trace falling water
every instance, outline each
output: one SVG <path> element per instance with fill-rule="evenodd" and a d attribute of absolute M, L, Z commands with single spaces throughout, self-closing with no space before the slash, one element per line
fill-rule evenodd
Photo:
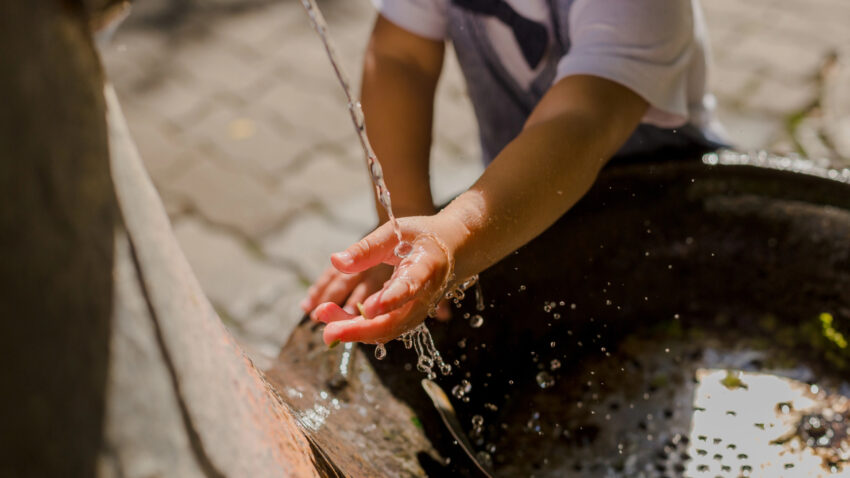
<path fill-rule="evenodd" d="M 403 240 L 399 225 L 393 213 L 390 194 L 385 182 L 381 165 L 372 148 L 366 132 L 365 120 L 361 105 L 352 90 L 348 76 L 341 65 L 329 37 L 327 24 L 315 0 L 300 0 L 307 12 L 313 27 L 320 37 L 330 61 L 348 102 L 348 109 L 367 160 L 370 174 L 379 202 L 386 211 L 390 222 L 398 241 L 395 251 L 396 256 L 403 258 L 410 254 L 413 245 Z M 407 332 L 400 337 L 407 348 L 415 348 L 418 356 L 417 369 L 425 373 L 431 378 L 436 376 L 432 369 L 436 365 L 445 376 L 451 372 L 451 365 L 445 363 L 436 349 L 430 332 L 423 322 L 413 330 Z M 478 281 L 477 275 L 464 281 L 454 289 L 446 293 L 444 297 L 460 302 L 466 290 Z M 386 355 L 385 345 L 381 344 L 375 350 L 375 357 L 382 360 Z M 479 310 L 483 310 L 483 300 L 479 285 L 476 291 L 476 299 L 480 305 Z"/>
<path fill-rule="evenodd" d="M 433 370 L 435 364 L 443 375 L 447 375 L 451 373 L 452 369 L 451 365 L 444 362 L 440 353 L 436 348 L 432 337 L 427 327 L 424 323 L 420 323 L 416 328 L 405 333 L 399 338 L 404 344 L 407 349 L 413 348 L 417 354 L 417 370 L 427 375 L 430 380 L 436 378 L 436 374 Z"/>
<path fill-rule="evenodd" d="M 395 252 L 398 257 L 406 257 L 412 249 L 411 244 L 403 240 L 399 225 L 393 213 L 390 194 L 385 182 L 381 165 L 371 146 L 366 132 L 365 121 L 361 105 L 352 90 L 348 76 L 341 65 L 329 37 L 327 30 L 327 24 L 315 0 L 300 0 L 307 12 L 312 24 L 322 41 L 329 59 L 348 102 L 348 109 L 368 163 L 370 175 L 380 203 L 386 211 L 393 229 L 398 241 Z"/>

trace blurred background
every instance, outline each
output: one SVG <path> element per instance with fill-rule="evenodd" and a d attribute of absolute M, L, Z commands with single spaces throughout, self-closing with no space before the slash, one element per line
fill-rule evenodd
<path fill-rule="evenodd" d="M 297 305 L 309 285 L 329 263 L 328 255 L 347 246 L 376 224 L 363 156 L 349 120 L 345 100 L 322 47 L 298 0 L 146 0 L 135 2 L 132 13 L 103 53 L 106 72 L 115 86 L 138 147 L 171 218 L 175 233 L 208 296 L 231 331 L 254 355 L 274 356 L 302 315 Z M 760 149 L 828 158 L 850 166 L 850 3 L 846 0 L 703 0 L 715 61 L 711 85 L 718 100 L 719 116 L 740 149 Z M 481 171 L 476 126 L 456 61 L 449 51 L 437 98 L 432 180 L 438 201 L 445 201 L 472 183 Z M 368 0 L 320 0 L 339 54 L 355 85 L 359 82 L 362 54 L 376 13 Z"/>

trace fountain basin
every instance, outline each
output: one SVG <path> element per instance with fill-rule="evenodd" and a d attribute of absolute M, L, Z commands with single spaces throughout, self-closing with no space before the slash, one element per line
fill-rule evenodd
<path fill-rule="evenodd" d="M 473 297 L 467 297 L 448 324 L 430 324 L 438 348 L 455 371 L 436 380 L 448 393 L 464 379 L 472 384 L 469 393 L 452 400 L 480 460 L 492 462 L 496 476 L 774 476 L 766 471 L 780 469 L 785 476 L 830 476 L 849 472 L 850 444 L 845 436 L 850 414 L 847 408 L 850 324 L 850 190 L 847 172 L 822 167 L 807 161 L 728 154 L 699 160 L 619 165 L 607 168 L 587 196 L 549 230 L 481 275 L 485 309 L 478 312 Z M 303 323 L 283 351 L 269 378 L 286 388 L 299 368 L 301 400 L 288 400 L 295 409 L 306 410 L 323 395 L 358 413 L 328 412 L 321 426 L 310 432 L 343 472 L 351 456 L 368 457 L 386 447 L 381 475 L 478 476 L 479 472 L 449 434 L 420 385 L 421 375 L 414 367 L 416 357 L 398 342 L 388 343 L 388 359 L 375 361 L 369 345 L 355 355 L 357 372 L 339 385 L 338 351 L 325 352 L 313 324 Z M 341 434 L 374 433 L 369 440 L 340 439 Z M 466 316 L 482 315 L 483 327 L 473 328 Z M 811 434 L 806 424 L 814 416 L 819 427 Z"/>

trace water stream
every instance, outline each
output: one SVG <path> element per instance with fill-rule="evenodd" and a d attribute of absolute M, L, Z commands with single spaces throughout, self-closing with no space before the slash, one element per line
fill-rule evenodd
<path fill-rule="evenodd" d="M 381 165 L 372 147 L 367 135 L 364 116 L 360 102 L 352 90 L 349 78 L 338 59 L 335 49 L 329 37 L 327 24 L 315 0 L 302 0 L 301 2 L 308 14 L 313 27 L 320 37 L 336 76 L 345 94 L 351 119 L 357 132 L 360 143 L 366 157 L 371 179 L 375 188 L 379 202 L 386 211 L 391 224 L 398 241 L 395 252 L 397 256 L 404 257 L 411 252 L 411 244 L 403 240 L 399 225 L 393 213 L 390 193 L 385 183 Z"/>
<path fill-rule="evenodd" d="M 386 211 L 391 225 L 398 241 L 395 251 L 396 257 L 403 258 L 412 252 L 412 245 L 404 240 L 397 220 L 392 209 L 391 196 L 385 182 L 381 165 L 371 145 L 367 135 L 364 116 L 361 105 L 352 90 L 350 81 L 338 58 L 328 33 L 328 26 L 315 0 L 302 0 L 301 2 L 308 14 L 313 27 L 320 37 L 334 71 L 346 97 L 349 112 L 369 167 L 369 171 L 379 202 Z M 452 367 L 443 361 L 435 346 L 429 330 L 423 322 L 414 329 L 403 334 L 399 339 L 403 341 L 407 349 L 414 348 L 418 356 L 417 369 L 432 379 L 436 376 L 433 370 L 435 366 L 445 375 L 450 374 Z M 477 276 L 473 276 L 449 292 L 441 291 L 440 296 L 457 301 L 463 298 L 463 292 L 477 282 Z M 384 344 L 378 344 L 375 350 L 375 358 L 382 359 L 387 355 Z M 480 287 L 476 289 L 476 297 L 482 303 Z M 429 310 L 429 316 L 435 316 L 436 305 Z"/>

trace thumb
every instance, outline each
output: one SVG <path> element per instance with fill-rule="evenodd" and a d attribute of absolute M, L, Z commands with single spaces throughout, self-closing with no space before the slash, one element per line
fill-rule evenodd
<path fill-rule="evenodd" d="M 345 250 L 331 255 L 331 262 L 338 271 L 345 273 L 355 273 L 363 271 L 382 263 L 389 257 L 393 257 L 393 250 L 398 241 L 389 223 L 385 223 L 365 237 Z"/>

